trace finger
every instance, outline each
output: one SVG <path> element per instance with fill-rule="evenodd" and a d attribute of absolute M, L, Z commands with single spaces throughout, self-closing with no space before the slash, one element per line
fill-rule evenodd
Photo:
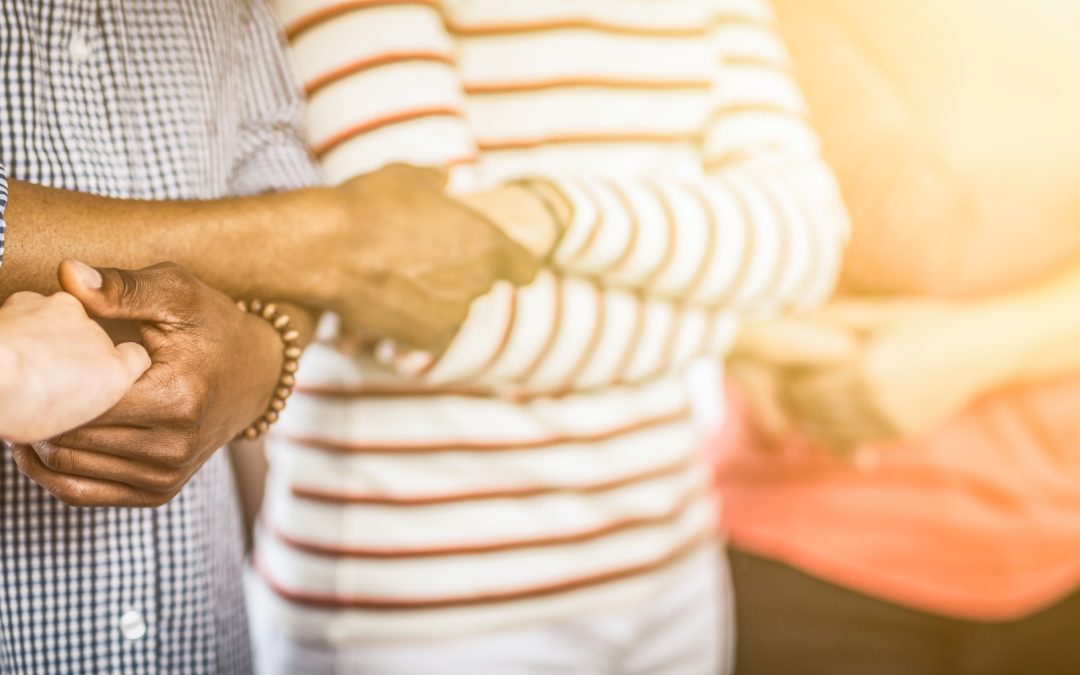
<path fill-rule="evenodd" d="M 51 441 L 30 443 L 32 449 L 46 468 L 53 472 L 78 477 L 99 479 L 128 485 L 142 490 L 166 493 L 187 481 L 182 471 L 153 466 L 126 458 L 63 446 Z"/>
<path fill-rule="evenodd" d="M 728 363 L 727 371 L 743 394 L 749 407 L 752 421 L 759 430 L 770 437 L 777 437 L 785 433 L 791 426 L 787 413 L 780 401 L 777 375 L 772 369 L 762 366 L 757 362 L 737 361 Z"/>
<path fill-rule="evenodd" d="M 879 439 L 888 435 L 888 428 L 877 414 L 850 372 L 832 372 L 791 378 L 786 381 L 781 394 L 784 405 L 796 417 L 798 424 L 820 438 L 844 445 Z"/>
<path fill-rule="evenodd" d="M 10 295 L 0 306 L 7 309 L 15 309 L 27 305 L 32 306 L 42 301 L 45 297 L 40 294 L 28 291 L 19 291 Z"/>
<path fill-rule="evenodd" d="M 108 319 L 122 319 L 170 323 L 177 322 L 176 309 L 189 306 L 194 287 L 190 275 L 176 265 L 165 263 L 140 270 L 124 270 L 109 268 L 93 268 L 79 261 L 67 260 L 61 264 L 59 274 L 61 286 L 81 301 L 92 316 Z"/>
<path fill-rule="evenodd" d="M 89 427 L 133 427 L 139 429 L 161 423 L 163 405 L 162 401 L 163 387 L 156 381 L 153 370 L 134 382 L 115 405 L 103 414 L 85 425 Z"/>
<path fill-rule="evenodd" d="M 173 432 L 158 428 L 151 430 L 143 428 L 119 426 L 95 426 L 91 424 L 68 431 L 49 440 L 52 444 L 78 450 L 90 451 L 144 462 L 165 464 L 154 450 L 169 445 L 175 440 Z"/>
<path fill-rule="evenodd" d="M 862 348 L 855 336 L 846 330 L 808 321 L 792 319 L 777 319 L 764 322 L 751 322 L 742 327 L 734 349 L 737 356 L 762 361 L 771 365 L 786 368 L 799 368 L 844 363 L 856 358 Z"/>
<path fill-rule="evenodd" d="M 149 369 L 152 363 L 149 354 L 143 346 L 133 342 L 120 343 L 116 348 L 125 370 L 129 383 L 133 384 L 137 380 Z"/>
<path fill-rule="evenodd" d="M 62 501 L 72 506 L 83 507 L 152 507 L 162 505 L 170 499 L 171 495 L 147 493 L 123 484 L 90 478 L 77 477 L 52 471 L 47 468 L 29 446 L 19 445 L 12 447 L 12 457 L 22 473 Z"/>

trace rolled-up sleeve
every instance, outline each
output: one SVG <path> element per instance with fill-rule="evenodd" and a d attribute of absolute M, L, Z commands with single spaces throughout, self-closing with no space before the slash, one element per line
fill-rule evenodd
<path fill-rule="evenodd" d="M 249 5 L 249 23 L 241 41 L 238 86 L 244 119 L 237 141 L 238 151 L 231 178 L 231 192 L 235 195 L 246 195 L 294 189 L 323 183 L 322 175 L 311 154 L 301 129 L 304 105 L 301 88 L 296 81 L 285 51 L 285 44 L 275 17 L 265 3 L 260 0 Z"/>
<path fill-rule="evenodd" d="M 7 173 L 6 166 L 0 162 L 0 266 L 2 266 L 4 253 L 5 244 L 6 224 L 4 219 L 8 198 Z"/>

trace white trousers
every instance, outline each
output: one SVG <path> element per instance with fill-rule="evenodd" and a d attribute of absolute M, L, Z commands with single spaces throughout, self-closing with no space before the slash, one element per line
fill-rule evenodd
<path fill-rule="evenodd" d="M 292 640 L 255 605 L 251 609 L 255 659 L 259 675 L 713 675 L 730 673 L 734 653 L 732 596 L 726 561 L 719 547 L 712 547 L 683 562 L 675 581 L 646 604 L 505 631 L 451 639 L 332 647 L 298 643 Z"/>

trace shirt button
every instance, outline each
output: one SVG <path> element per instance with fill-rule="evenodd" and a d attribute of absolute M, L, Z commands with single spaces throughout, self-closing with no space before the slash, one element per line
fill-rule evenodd
<path fill-rule="evenodd" d="M 83 32 L 78 32 L 73 35 L 68 47 L 70 56 L 76 61 L 81 62 L 87 61 L 92 56 L 92 48 Z"/>
<path fill-rule="evenodd" d="M 147 631 L 147 625 L 141 613 L 135 610 L 129 610 L 123 614 L 120 618 L 119 624 L 120 630 L 124 638 L 130 641 L 135 641 L 144 637 Z"/>

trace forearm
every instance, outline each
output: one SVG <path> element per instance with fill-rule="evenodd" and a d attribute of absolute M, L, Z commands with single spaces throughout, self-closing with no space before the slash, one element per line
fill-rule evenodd
<path fill-rule="evenodd" d="M 999 302 L 999 311 L 1006 312 L 1011 326 L 1010 339 L 1017 341 L 1015 350 L 1019 355 L 1013 380 L 1022 381 L 1065 375 L 1080 371 L 1080 312 L 1076 311 L 1080 304 L 1080 265 L 1075 265 L 1066 272 L 1040 284 L 1033 285 L 1005 295 Z"/>
<path fill-rule="evenodd" d="M 617 289 L 609 289 L 583 278 L 561 277 L 549 270 L 542 272 L 531 286 L 518 288 L 502 285 L 476 302 L 457 337 L 432 368 L 428 357 L 419 354 L 402 362 L 404 374 L 416 376 L 417 367 L 427 381 L 435 384 L 476 383 L 537 393 L 580 391 L 641 382 L 683 369 L 694 357 L 724 355 L 733 340 L 736 321 L 731 313 L 686 306 Z"/>
<path fill-rule="evenodd" d="M 304 271 L 290 268 L 288 250 L 303 245 L 304 232 L 297 224 L 314 227 L 338 217 L 326 192 L 318 188 L 256 197 L 201 201 L 150 201 L 114 199 L 10 181 L 10 201 L 5 216 L 8 226 L 6 255 L 0 281 L 0 300 L 21 289 L 50 294 L 57 289 L 56 270 L 62 259 L 76 258 L 97 266 L 138 269 L 167 260 L 184 266 L 205 282 L 234 297 L 261 297 L 311 303 L 312 282 L 300 283 Z"/>
<path fill-rule="evenodd" d="M 954 378 L 964 383 L 963 390 L 975 394 L 989 392 L 1013 385 L 1080 372 L 1080 313 L 1070 310 L 1080 305 L 1080 265 L 1064 274 L 1006 293 L 957 305 L 955 310 L 943 313 L 921 330 L 930 332 L 922 343 L 921 352 L 912 352 L 910 360 L 936 359 L 942 363 L 939 378 Z"/>

